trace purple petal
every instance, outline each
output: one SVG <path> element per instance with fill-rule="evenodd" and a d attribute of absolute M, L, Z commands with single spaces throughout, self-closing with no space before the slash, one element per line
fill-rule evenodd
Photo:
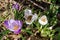
<path fill-rule="evenodd" d="M 11 31 L 12 31 L 17 34 L 20 33 L 22 26 L 22 21 L 18 20 L 16 20 L 10 19 L 12 20 L 8 20 L 4 21 L 4 24 L 6 27 L 7 28 Z M 16 30 L 14 30 L 15 25 L 19 26 L 18 27 L 18 29 Z"/>
<path fill-rule="evenodd" d="M 16 20 L 17 23 L 21 28 L 23 24 L 22 21 Z"/>
<path fill-rule="evenodd" d="M 6 28 L 9 28 L 9 25 L 7 20 L 5 21 L 4 22 L 4 26 L 6 26 Z"/>
<path fill-rule="evenodd" d="M 21 31 L 21 29 L 18 30 L 13 32 L 16 34 L 19 34 Z"/>
<path fill-rule="evenodd" d="M 13 4 L 12 8 L 18 10 L 19 10 L 19 4 L 17 3 L 15 4 Z"/>

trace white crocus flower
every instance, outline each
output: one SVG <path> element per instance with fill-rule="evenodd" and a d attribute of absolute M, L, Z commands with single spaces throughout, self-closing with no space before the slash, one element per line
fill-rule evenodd
<path fill-rule="evenodd" d="M 24 18 L 27 19 L 27 17 L 31 15 L 32 17 L 32 11 L 29 9 L 25 9 L 24 12 Z"/>
<path fill-rule="evenodd" d="M 24 13 L 24 18 L 26 19 L 25 23 L 26 21 L 26 24 L 32 24 L 33 21 L 37 19 L 37 17 L 38 17 L 36 13 L 33 15 L 31 10 L 30 9 L 26 9 Z"/>
<path fill-rule="evenodd" d="M 39 23 L 42 25 L 46 25 L 48 22 L 47 18 L 44 14 L 39 20 Z"/>

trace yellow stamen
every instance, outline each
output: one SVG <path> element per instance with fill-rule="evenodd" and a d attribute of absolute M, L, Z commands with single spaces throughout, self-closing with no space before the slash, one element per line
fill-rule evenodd
<path fill-rule="evenodd" d="M 44 22 L 47 20 L 44 18 L 40 19 Z"/>
<path fill-rule="evenodd" d="M 15 25 L 13 29 L 14 30 L 18 30 L 19 26 L 18 28 L 18 25 Z"/>

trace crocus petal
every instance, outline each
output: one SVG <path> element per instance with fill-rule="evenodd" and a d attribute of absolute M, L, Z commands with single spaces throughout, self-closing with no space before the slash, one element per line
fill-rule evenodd
<path fill-rule="evenodd" d="M 39 20 L 39 23 L 42 25 L 46 25 L 48 22 L 47 18 L 44 14 Z"/>
<path fill-rule="evenodd" d="M 24 12 L 25 15 L 31 15 L 32 13 L 33 12 L 29 9 L 25 9 Z"/>
<path fill-rule="evenodd" d="M 6 26 L 6 28 L 10 28 L 9 27 L 7 19 L 5 22 L 4 20 L 4 26 Z"/>
<path fill-rule="evenodd" d="M 20 7 L 18 3 L 14 4 L 12 6 L 13 9 L 19 10 L 19 6 Z"/>
<path fill-rule="evenodd" d="M 21 30 L 22 25 L 23 25 L 22 21 L 16 20 L 17 24 Z"/>
<path fill-rule="evenodd" d="M 24 12 L 24 17 L 27 21 L 28 19 L 28 17 L 33 15 L 31 10 L 29 9 L 25 9 Z M 29 21 L 31 22 L 26 21 L 26 24 L 31 24 L 33 22 Z"/>
<path fill-rule="evenodd" d="M 28 25 L 32 24 L 33 21 L 28 22 L 27 20 L 26 23 L 26 24 L 30 24 Z"/>
<path fill-rule="evenodd" d="M 21 30 L 20 28 L 18 31 L 14 31 L 15 34 L 19 34 Z"/>
<path fill-rule="evenodd" d="M 35 15 L 32 15 L 32 17 L 30 21 L 31 22 L 26 21 L 26 24 L 32 24 L 33 21 L 34 23 L 35 19 L 36 21 L 38 17 L 37 14 L 33 14 Z M 27 18 L 27 20 L 28 20 L 28 19 Z"/>
<path fill-rule="evenodd" d="M 37 20 L 38 16 L 36 13 L 35 13 L 32 18 L 33 22 L 35 20 Z"/>
<path fill-rule="evenodd" d="M 13 31 L 15 33 L 20 33 L 19 29 L 20 31 L 22 27 L 22 22 L 18 20 L 14 20 L 12 19 L 10 20 L 4 21 L 4 23 L 5 27 L 11 31 Z"/>
<path fill-rule="evenodd" d="M 33 21 L 37 19 L 37 17 L 38 17 L 36 13 L 34 15 L 32 14 L 32 10 L 28 9 L 25 9 L 24 12 L 24 19 L 25 17 L 26 21 L 25 20 L 26 24 L 30 24 L 28 25 L 32 24 Z"/>
<path fill-rule="evenodd" d="M 24 12 L 24 17 L 26 20 L 28 16 L 32 15 L 32 11 L 29 9 L 25 9 Z"/>
<path fill-rule="evenodd" d="M 4 22 L 4 26 L 8 29 L 12 31 L 13 31 L 11 26 L 13 25 L 10 25 L 8 20 L 7 20 L 5 21 Z"/>

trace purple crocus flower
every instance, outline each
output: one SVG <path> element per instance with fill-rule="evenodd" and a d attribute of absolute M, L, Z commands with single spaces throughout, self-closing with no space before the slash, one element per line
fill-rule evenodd
<path fill-rule="evenodd" d="M 19 34 L 21 30 L 22 26 L 22 21 L 18 20 L 16 20 L 10 19 L 12 20 L 8 20 L 4 21 L 4 26 L 11 31 L 12 31 L 16 34 Z"/>
<path fill-rule="evenodd" d="M 12 7 L 14 9 L 19 10 L 20 8 L 19 4 L 17 3 L 15 4 L 13 4 Z"/>

